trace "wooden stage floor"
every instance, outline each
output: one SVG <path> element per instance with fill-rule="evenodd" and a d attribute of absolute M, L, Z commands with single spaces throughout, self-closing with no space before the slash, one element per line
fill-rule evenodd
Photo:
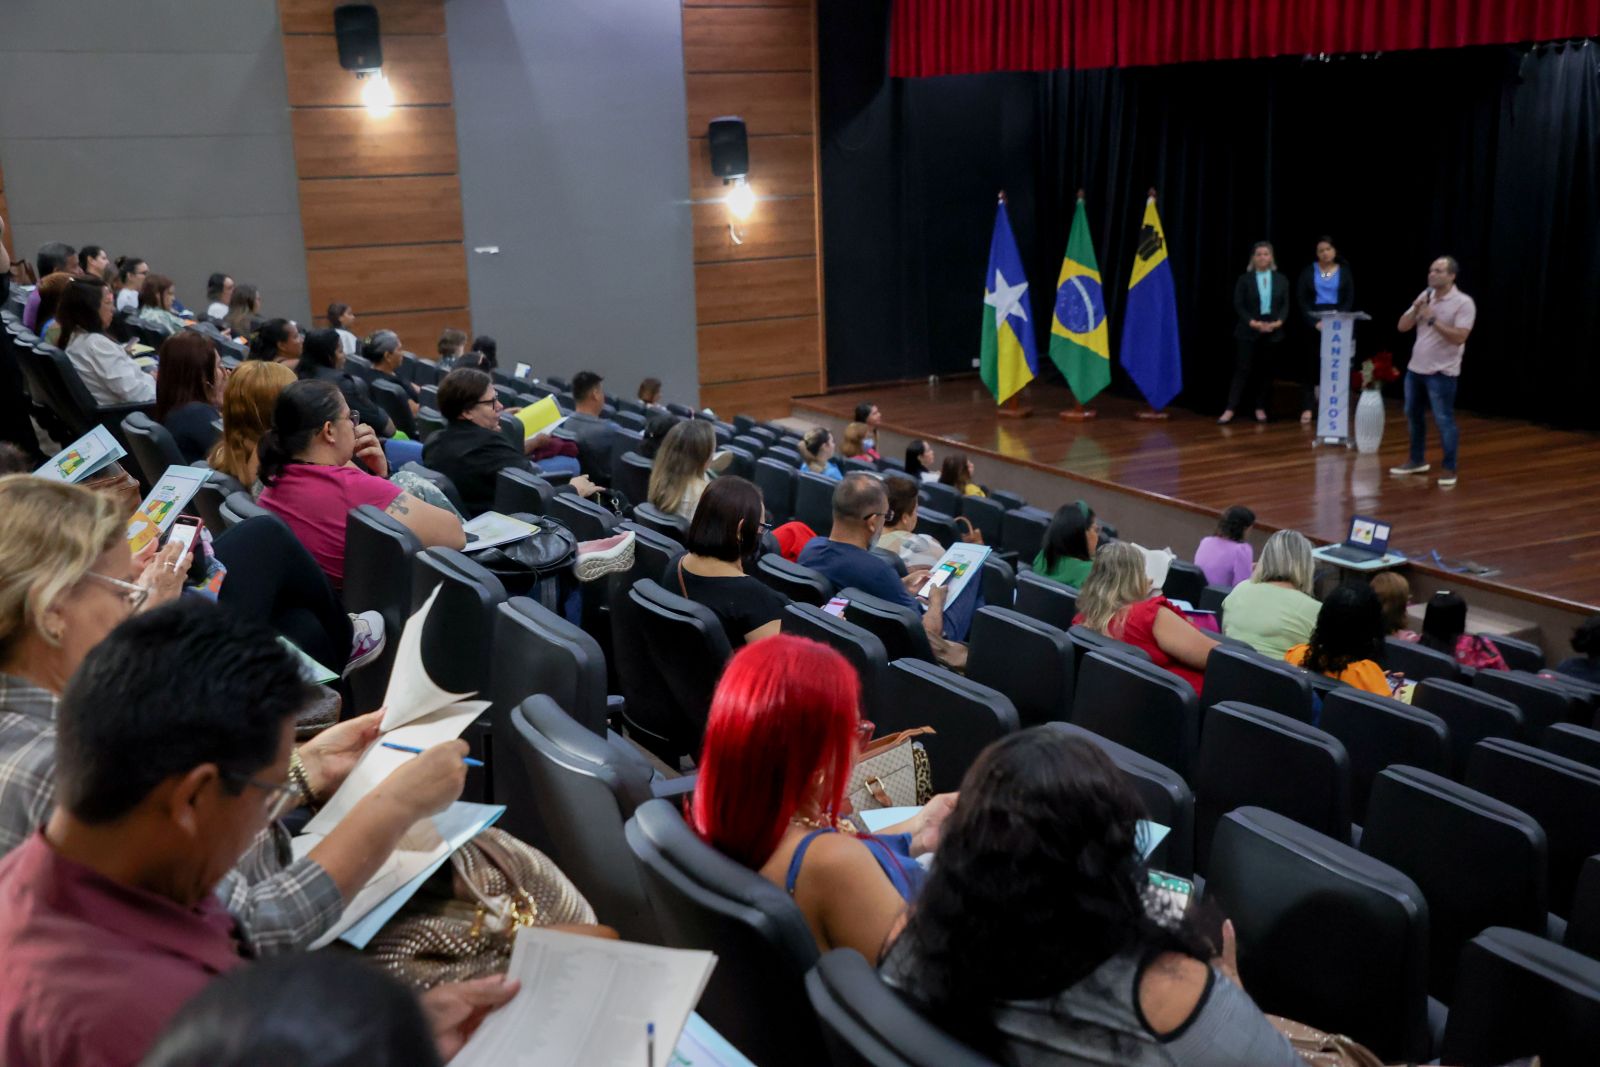
<path fill-rule="evenodd" d="M 1311 430 L 1291 418 L 1259 424 L 1247 419 L 1218 427 L 1212 418 L 1174 409 L 1168 421 L 1137 421 L 1134 402 L 1115 397 L 1097 400 L 1098 419 L 1071 423 L 1057 417 L 1072 401 L 1064 386 L 1031 386 L 1032 417 L 999 420 L 992 399 L 974 378 L 795 398 L 796 413 L 811 409 L 848 419 L 856 403 L 868 398 L 879 405 L 887 428 L 960 447 L 1091 481 L 1104 481 L 1217 512 L 1233 504 L 1247 504 L 1268 527 L 1297 529 L 1323 541 L 1342 541 L 1351 513 L 1377 515 L 1394 524 L 1393 546 L 1418 562 L 1429 563 L 1435 550 L 1447 566 L 1470 563 L 1490 569 L 1479 580 L 1583 605 L 1600 605 L 1600 434 L 1554 430 L 1511 419 L 1480 417 L 1460 412 L 1460 482 L 1451 490 L 1438 487 L 1439 440 L 1429 418 L 1431 474 L 1406 478 L 1390 477 L 1387 469 L 1406 460 L 1407 430 L 1399 401 L 1391 398 L 1383 444 L 1377 455 L 1311 445 Z"/>

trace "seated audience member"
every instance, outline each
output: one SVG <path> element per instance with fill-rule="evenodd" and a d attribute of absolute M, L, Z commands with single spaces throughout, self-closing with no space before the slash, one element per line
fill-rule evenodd
<path fill-rule="evenodd" d="M 124 256 L 117 259 L 117 277 L 114 310 L 132 313 L 136 311 L 139 305 L 139 296 L 149 272 L 147 262 L 140 258 L 132 256 Z"/>
<path fill-rule="evenodd" d="M 606 401 L 601 376 L 591 371 L 583 370 L 574 375 L 570 386 L 576 411 L 562 424 L 563 433 L 576 441 L 581 472 L 603 484 L 609 484 L 617 438 L 615 426 L 603 418 L 602 413 Z"/>
<path fill-rule="evenodd" d="M 943 823 L 932 869 L 882 964 L 882 975 L 943 1029 L 995 1062 L 1033 1064 L 1115 1064 L 1139 1067 L 1303 1067 L 1303 1062 L 1240 986 L 1230 924 L 1224 925 L 1220 955 L 1187 917 L 1163 918 L 1137 845 L 1143 804 L 1098 745 L 1038 726 L 1001 739 L 984 750 L 964 778 L 954 809 Z"/>
<path fill-rule="evenodd" d="M 875 462 L 881 458 L 876 446 L 876 434 L 881 423 L 881 414 L 876 404 L 868 402 L 859 403 L 854 412 L 854 421 L 865 424 L 868 428 L 865 435 L 861 455 Z"/>
<path fill-rule="evenodd" d="M 357 317 L 349 304 L 336 302 L 328 306 L 326 316 L 329 328 L 335 330 L 339 339 L 341 352 L 347 356 L 357 354 L 361 344 L 353 330 Z"/>
<path fill-rule="evenodd" d="M 219 437 L 215 424 L 220 417 L 227 377 L 215 346 L 211 340 L 199 332 L 184 330 L 166 339 L 159 350 L 161 372 L 157 382 L 156 407 L 151 416 L 168 430 L 186 462 L 192 465 L 204 459 Z"/>
<path fill-rule="evenodd" d="M 97 277 L 103 280 L 106 272 L 110 267 L 110 257 L 103 247 L 95 245 L 86 245 L 79 249 L 76 256 L 78 267 L 78 274 L 87 277 Z"/>
<path fill-rule="evenodd" d="M 883 477 L 888 503 L 884 530 L 875 547 L 894 552 L 909 568 L 933 568 L 947 549 L 930 535 L 915 533 L 919 508 L 918 483 L 911 478 L 891 472 Z"/>
<path fill-rule="evenodd" d="M 1346 683 L 1356 688 L 1386 696 L 1392 695 L 1392 687 L 1379 661 L 1384 640 L 1382 609 L 1376 594 L 1366 583 L 1347 583 L 1336 588 L 1322 604 L 1309 642 L 1289 649 L 1284 658 L 1292 664 Z"/>
<path fill-rule="evenodd" d="M 303 800 L 294 782 L 294 724 L 310 696 L 296 660 L 265 629 L 192 597 L 123 623 L 88 654 L 60 702 L 55 743 L 58 802 L 46 825 L 0 861 L 0 1025 L 7 1062 L 62 1066 L 137 1063 L 182 1005 L 221 974 L 245 964 L 253 948 L 248 931 L 214 894 L 219 880 L 284 812 Z M 407 761 L 359 804 L 370 835 L 384 823 L 390 843 L 418 819 L 441 810 L 461 794 L 466 743 L 453 739 Z M 390 850 L 370 840 L 357 851 L 369 878 Z M 197 664 L 225 664 L 227 669 L 196 669 Z"/>
<path fill-rule="evenodd" d="M 69 278 L 74 276 L 68 266 L 76 266 L 75 251 L 71 246 L 58 242 L 50 242 L 41 246 L 35 258 L 36 275 L 41 281 L 56 273 L 66 274 Z M 38 286 L 25 301 L 22 317 L 23 325 L 36 334 L 42 335 L 44 320 L 38 315 L 42 294 Z"/>
<path fill-rule="evenodd" d="M 1320 605 L 1313 595 L 1314 565 L 1310 543 L 1297 531 L 1280 530 L 1269 537 L 1250 579 L 1237 585 L 1224 600 L 1222 625 L 1225 635 L 1245 642 L 1269 658 L 1281 658 L 1289 648 L 1308 641 L 1315 626 Z"/>
<path fill-rule="evenodd" d="M 1489 641 L 1479 635 L 1466 632 L 1467 613 L 1468 605 L 1461 595 L 1448 591 L 1440 591 L 1433 594 L 1425 608 L 1423 628 L 1418 639 L 1424 646 L 1453 656 L 1459 663 L 1476 669 L 1507 670 L 1507 665 L 1498 649 Z"/>
<path fill-rule="evenodd" d="M 1245 539 L 1245 534 L 1255 522 L 1255 513 L 1247 507 L 1236 505 L 1225 510 L 1220 518 L 1215 533 L 1202 539 L 1195 553 L 1193 562 L 1204 572 L 1208 584 L 1230 589 L 1251 577 L 1253 566 L 1252 549 Z"/>
<path fill-rule="evenodd" d="M 243 363 L 229 376 L 223 390 L 222 411 L 223 430 L 207 457 L 207 462 L 213 471 L 227 475 L 253 494 L 258 491 L 258 442 L 270 427 L 279 394 L 296 380 L 294 373 L 288 366 L 275 362 L 250 360 Z"/>
<path fill-rule="evenodd" d="M 292 370 L 297 370 L 304 346 L 304 337 L 294 320 L 275 318 L 259 324 L 252 337 L 248 359 L 272 361 L 288 366 Z"/>
<path fill-rule="evenodd" d="M 235 283 L 231 276 L 217 271 L 209 276 L 207 284 L 207 305 L 205 317 L 215 325 L 224 326 L 229 312 L 229 304 L 232 299 Z"/>
<path fill-rule="evenodd" d="M 657 455 L 665 438 L 682 419 L 663 410 L 649 414 L 642 435 L 642 439 L 632 450 L 638 454 L 653 460 Z"/>
<path fill-rule="evenodd" d="M 1370 583 L 1382 606 L 1385 636 L 1394 636 L 1407 641 L 1416 641 L 1419 635 L 1407 627 L 1407 612 L 1409 605 L 1410 588 L 1407 580 L 1396 570 L 1386 570 L 1373 576 Z"/>
<path fill-rule="evenodd" d="M 321 566 L 336 590 L 342 587 L 347 512 L 364 503 L 383 509 L 417 535 L 423 546 L 464 547 L 465 537 L 456 515 L 422 501 L 386 479 L 389 465 L 372 427 L 358 424 L 339 389 L 331 381 L 301 380 L 286 388 L 277 399 L 271 428 L 259 441 L 259 477 L 265 487 L 258 498 L 260 505 L 283 519 Z M 372 472 L 357 467 L 356 458 Z"/>
<path fill-rule="evenodd" d="M 642 380 L 638 389 L 637 398 L 644 407 L 646 412 L 665 411 L 664 406 L 659 402 L 663 384 L 658 378 L 648 377 Z"/>
<path fill-rule="evenodd" d="M 415 384 L 399 376 L 399 372 L 404 362 L 404 355 L 399 337 L 391 330 L 378 330 L 361 343 L 361 354 L 371 365 L 372 381 L 367 385 L 374 402 L 384 408 L 373 382 L 385 381 L 405 393 L 406 407 L 398 413 L 386 410 L 394 422 L 397 431 L 413 439 L 418 438 L 415 417 L 420 410 L 421 393 Z"/>
<path fill-rule="evenodd" d="M 1183 614 L 1158 592 L 1152 596 L 1153 584 L 1147 575 L 1143 553 L 1133 544 L 1113 541 L 1100 547 L 1077 599 L 1078 614 L 1073 621 L 1096 632 L 1145 650 L 1156 664 L 1188 682 L 1201 696 L 1205 669 L 1210 653 L 1219 643 L 1194 627 Z"/>
<path fill-rule="evenodd" d="M 799 443 L 798 451 L 802 458 L 799 469 L 824 476 L 835 481 L 842 479 L 844 473 L 833 459 L 835 452 L 835 443 L 832 433 L 824 427 L 816 427 L 806 433 Z"/>
<path fill-rule="evenodd" d="M 1571 639 L 1571 647 L 1578 655 L 1565 659 L 1554 668 L 1555 672 L 1592 685 L 1600 686 L 1600 615 L 1594 615 L 1576 628 Z"/>
<path fill-rule="evenodd" d="M 759 489 L 752 483 L 736 476 L 724 476 L 712 481 L 699 500 L 685 544 L 687 552 L 671 563 L 660 579 L 662 587 L 706 606 L 719 618 L 732 649 L 777 634 L 786 598 L 745 572 L 745 561 L 756 558 L 763 530 L 764 503 Z"/>
<path fill-rule="evenodd" d="M 235 339 L 248 338 L 258 330 L 265 320 L 261 316 L 262 299 L 257 287 L 253 285 L 241 283 L 236 285 L 229 303 L 229 309 L 224 324 Z"/>
<path fill-rule="evenodd" d="M 56 317 L 61 327 L 59 342 L 93 399 L 100 405 L 141 404 L 154 402 L 156 394 L 156 379 L 139 367 L 125 349 L 106 333 L 114 317 L 113 295 L 99 279 L 75 278 L 62 295 Z"/>
<path fill-rule="evenodd" d="M 440 365 L 441 369 L 448 369 L 466 350 L 468 338 L 464 332 L 454 327 L 447 327 L 442 332 L 436 345 L 437 355 L 434 361 Z"/>
<path fill-rule="evenodd" d="M 819 643 L 782 634 L 738 650 L 729 662 L 713 696 L 689 819 L 692 827 L 712 847 L 790 893 L 822 950 L 848 946 L 876 960 L 925 875 L 913 858 L 934 846 L 953 797 L 938 795 L 912 819 L 871 836 L 840 829 L 848 783 L 864 727 L 857 674 L 840 653 Z"/>
<path fill-rule="evenodd" d="M 975 468 L 971 459 L 964 454 L 957 453 L 946 457 L 943 462 L 938 480 L 940 483 L 954 487 L 963 495 L 983 497 L 987 495 L 981 486 L 972 480 Z"/>
<path fill-rule="evenodd" d="M 141 324 L 163 332 L 170 336 L 184 329 L 187 324 L 184 319 L 174 312 L 175 286 L 170 278 L 159 274 L 148 274 L 139 293 L 137 312 L 134 317 Z"/>
<path fill-rule="evenodd" d="M 697 419 L 679 421 L 665 436 L 654 459 L 648 485 L 648 501 L 658 509 L 692 521 L 702 495 L 710 483 L 716 444 L 715 432 L 708 421 Z"/>
<path fill-rule="evenodd" d="M 458 368 L 449 372 L 438 385 L 437 402 L 447 427 L 430 435 L 423 447 L 422 464 L 449 477 L 461 495 L 469 517 L 492 509 L 498 475 L 503 469 L 535 470 L 534 463 L 500 429 L 501 406 L 491 377 L 479 369 Z"/>
<path fill-rule="evenodd" d="M 871 431 L 867 424 L 862 422 L 853 421 L 846 426 L 842 440 L 842 455 L 848 459 L 858 459 L 871 460 L 875 458 L 866 454 L 867 447 L 866 442 L 871 439 Z"/>
<path fill-rule="evenodd" d="M 47 276 L 36 286 L 33 296 L 37 296 L 36 313 L 38 324 L 37 335 L 47 343 L 59 345 L 60 326 L 58 316 L 60 301 L 77 276 L 64 272 L 58 272 Z"/>
<path fill-rule="evenodd" d="M 478 367 L 492 372 L 498 368 L 497 355 L 498 346 L 495 338 L 486 334 L 476 336 L 473 340 L 471 351 L 481 357 Z"/>
<path fill-rule="evenodd" d="M 395 427 L 387 412 L 372 396 L 366 382 L 345 369 L 345 359 L 335 330 L 311 330 L 304 339 L 300 358 L 295 368 L 299 380 L 320 380 L 330 382 L 337 386 L 350 408 L 358 414 L 361 422 L 372 427 L 380 437 L 388 438 L 394 435 Z"/>
<path fill-rule="evenodd" d="M 915 439 L 908 444 L 905 454 L 905 471 L 907 475 L 917 479 L 921 482 L 935 482 L 939 480 L 939 472 L 936 466 L 937 458 L 932 446 L 922 439 Z"/>
<path fill-rule="evenodd" d="M 1092 567 L 1095 553 L 1100 543 L 1100 529 L 1093 510 L 1082 500 L 1058 507 L 1050 522 L 1042 541 L 1041 548 L 1032 563 L 1032 570 L 1041 576 L 1074 588 L 1082 588 Z"/>

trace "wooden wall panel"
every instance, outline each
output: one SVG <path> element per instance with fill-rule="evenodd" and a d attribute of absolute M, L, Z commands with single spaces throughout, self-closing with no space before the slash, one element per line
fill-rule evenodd
<path fill-rule="evenodd" d="M 446 30 L 444 9 L 441 0 L 371 0 L 379 10 L 381 32 L 385 34 L 422 34 L 443 35 Z M 284 34 L 333 34 L 333 9 L 346 0 L 279 0 L 280 23 Z"/>
<path fill-rule="evenodd" d="M 705 137 L 710 119 L 727 115 L 737 115 L 744 119 L 751 136 L 774 134 L 809 134 L 814 131 L 811 76 L 810 72 L 748 72 L 744 73 L 690 73 L 685 76 L 689 137 Z"/>
<path fill-rule="evenodd" d="M 812 44 L 813 32 L 810 2 L 802 6 L 683 7 L 685 72 L 780 71 L 813 72 Z"/>
<path fill-rule="evenodd" d="M 334 178 L 360 176 L 395 176 L 429 174 L 456 174 L 458 169 L 453 108 L 397 108 L 383 118 L 373 118 L 360 108 L 297 108 L 290 111 L 298 171 L 300 178 Z"/>
<path fill-rule="evenodd" d="M 817 314 L 817 295 L 814 287 L 816 268 L 815 256 L 785 259 L 768 259 L 746 263 L 698 264 L 695 269 L 697 320 L 701 325 Z"/>
<path fill-rule="evenodd" d="M 712 381 L 739 381 L 792 375 L 796 367 L 811 367 L 817 364 L 818 356 L 815 314 L 798 319 L 786 318 L 704 325 L 698 329 L 698 346 L 702 376 Z"/>
<path fill-rule="evenodd" d="M 308 249 L 463 241 L 459 177 L 455 175 L 395 178 L 361 178 L 301 181 L 298 186 L 305 241 Z"/>
<path fill-rule="evenodd" d="M 722 202 L 693 204 L 692 211 L 695 257 L 697 262 L 748 260 L 787 256 L 814 255 L 817 248 L 815 206 L 813 199 L 793 199 L 759 202 L 750 218 L 743 225 L 744 244 L 734 244 L 728 234 L 728 211 Z"/>
<path fill-rule="evenodd" d="M 351 107 L 361 106 L 361 80 L 338 66 L 336 38 L 323 35 L 294 35 L 283 38 L 290 107 L 334 106 Z M 410 36 L 383 34 L 383 75 L 390 82 L 396 106 L 453 103 L 453 94 L 447 45 L 444 36 Z"/>
<path fill-rule="evenodd" d="M 816 191 L 815 146 L 811 136 L 751 136 L 748 140 L 750 181 L 762 197 L 800 196 L 810 199 Z M 712 173 L 708 139 L 702 137 L 691 140 L 690 195 L 695 200 L 722 198 L 727 190 L 722 180 Z"/>
<path fill-rule="evenodd" d="M 362 337 L 379 329 L 391 329 L 399 336 L 403 349 L 418 354 L 432 354 L 437 352 L 437 341 L 443 330 L 448 327 L 460 329 L 472 336 L 470 313 L 465 309 L 453 309 L 394 312 L 375 312 L 358 315 L 355 332 Z"/>
<path fill-rule="evenodd" d="M 822 392 L 825 385 L 818 374 L 809 373 L 778 378 L 701 384 L 700 405 L 711 408 L 724 418 L 741 413 L 760 419 L 777 418 L 791 415 L 791 397 Z"/>
<path fill-rule="evenodd" d="M 458 244 L 413 245 L 317 250 L 307 252 L 307 273 L 313 308 L 323 308 L 334 300 L 351 304 L 359 316 L 388 311 L 465 308 L 468 302 L 464 245 Z"/>

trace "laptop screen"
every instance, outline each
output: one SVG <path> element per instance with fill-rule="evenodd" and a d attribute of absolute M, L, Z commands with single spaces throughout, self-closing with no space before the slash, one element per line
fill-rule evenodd
<path fill-rule="evenodd" d="M 1381 554 L 1387 551 L 1391 529 L 1389 524 L 1375 518 L 1357 515 L 1353 517 L 1346 541 L 1347 545 Z"/>

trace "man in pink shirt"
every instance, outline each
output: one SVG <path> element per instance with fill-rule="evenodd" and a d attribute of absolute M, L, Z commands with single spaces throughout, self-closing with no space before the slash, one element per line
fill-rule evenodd
<path fill-rule="evenodd" d="M 1426 412 L 1431 406 L 1443 447 L 1442 472 L 1437 484 L 1446 489 L 1457 484 L 1458 433 L 1453 413 L 1465 343 L 1475 323 L 1476 310 L 1474 301 L 1455 286 L 1459 266 L 1453 257 L 1443 255 L 1430 264 L 1427 287 L 1401 317 L 1397 326 L 1401 332 L 1418 331 L 1405 381 L 1405 407 L 1410 429 L 1410 453 L 1406 464 L 1389 469 L 1392 475 L 1425 474 L 1431 467 L 1425 460 Z"/>

